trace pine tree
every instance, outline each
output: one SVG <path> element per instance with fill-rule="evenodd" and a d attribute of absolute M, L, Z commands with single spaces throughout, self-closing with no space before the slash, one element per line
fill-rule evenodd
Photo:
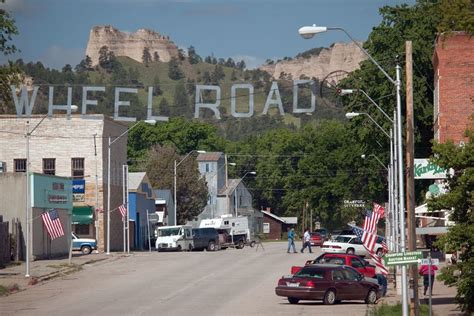
<path fill-rule="evenodd" d="M 153 55 L 153 58 L 154 62 L 159 62 L 160 60 L 159 55 L 157 51 L 155 51 Z"/>
<path fill-rule="evenodd" d="M 184 74 L 179 67 L 178 62 L 176 59 L 177 58 L 172 58 L 169 63 L 168 66 L 168 75 L 170 79 L 175 80 L 179 80 L 183 78 L 184 76 Z"/>
<path fill-rule="evenodd" d="M 153 80 L 153 86 L 154 88 L 153 95 L 156 96 L 162 95 L 163 92 L 160 86 L 160 82 L 158 74 L 157 76 L 156 74 Z"/>
<path fill-rule="evenodd" d="M 143 50 L 142 60 L 146 67 L 148 67 L 149 64 L 152 60 L 152 58 L 148 47 L 145 47 Z"/>

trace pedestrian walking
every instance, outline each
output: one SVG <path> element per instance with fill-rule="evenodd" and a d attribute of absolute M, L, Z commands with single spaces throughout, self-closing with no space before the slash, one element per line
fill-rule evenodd
<path fill-rule="evenodd" d="M 310 254 L 311 252 L 312 254 L 311 243 L 310 245 L 311 234 L 310 236 L 309 228 L 306 228 L 303 238 L 303 246 L 301 250 L 301 252 L 302 254 L 307 246 Z"/>
<path fill-rule="evenodd" d="M 378 284 L 380 285 L 383 298 L 385 295 L 386 297 L 387 287 L 387 279 L 386 274 L 387 276 L 387 270 L 382 268 L 380 265 L 376 264 L 375 267 L 375 272 Z"/>
<path fill-rule="evenodd" d="M 290 253 L 290 250 L 292 247 L 293 253 L 297 253 L 294 241 L 295 232 L 294 234 L 294 228 L 289 229 L 288 227 L 287 231 L 288 241 L 288 246 L 287 253 Z"/>
<path fill-rule="evenodd" d="M 433 295 L 432 290 L 433 292 L 433 287 L 435 276 L 435 271 L 439 269 L 438 268 L 435 264 L 434 266 L 432 263 L 430 268 L 428 264 L 422 264 L 419 270 L 419 274 L 423 276 L 424 292 L 425 297 L 430 284 L 429 285 L 430 273 L 431 275 L 431 286 L 430 291 L 431 295 Z"/>

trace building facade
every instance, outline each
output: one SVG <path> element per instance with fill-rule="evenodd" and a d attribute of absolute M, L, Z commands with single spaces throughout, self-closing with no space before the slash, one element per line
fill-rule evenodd
<path fill-rule="evenodd" d="M 450 34 L 442 34 L 436 40 L 433 58 L 434 78 L 434 139 L 440 143 L 450 140 L 457 144 L 467 139 L 464 136 L 464 131 L 471 125 L 470 116 L 474 114 L 474 38 L 463 32 L 455 32 Z"/>
<path fill-rule="evenodd" d="M 6 168 L 7 172 L 21 173 L 26 171 L 27 155 L 29 149 L 29 164 L 31 172 L 68 177 L 74 180 L 73 191 L 73 228 L 80 236 L 96 238 L 98 242 L 99 251 L 105 251 L 107 231 L 107 176 L 108 168 L 107 161 L 109 137 L 113 140 L 127 130 L 127 126 L 103 115 L 88 115 L 84 117 L 75 114 L 69 118 L 59 115 L 44 118 L 44 115 L 34 115 L 28 118 L 6 115 L 1 115 L 0 120 L 0 160 Z M 110 218 L 110 250 L 120 250 L 122 246 L 123 233 L 121 217 L 116 209 L 122 202 L 122 167 L 126 162 L 127 137 L 121 137 L 111 145 L 110 184 L 111 209 Z M 35 129 L 29 138 L 29 146 L 26 145 L 26 132 Z"/>

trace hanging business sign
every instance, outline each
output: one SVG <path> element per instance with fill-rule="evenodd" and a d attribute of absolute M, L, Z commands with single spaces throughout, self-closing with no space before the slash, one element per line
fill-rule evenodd
<path fill-rule="evenodd" d="M 448 170 L 444 169 L 433 163 L 428 160 L 430 159 L 414 159 L 414 171 L 415 179 L 446 179 L 448 174 Z"/>

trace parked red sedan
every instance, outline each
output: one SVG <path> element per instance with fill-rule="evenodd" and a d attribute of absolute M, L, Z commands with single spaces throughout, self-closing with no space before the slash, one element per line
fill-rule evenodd
<path fill-rule="evenodd" d="M 314 264 L 327 264 L 325 263 L 351 266 L 366 277 L 371 278 L 376 278 L 375 273 L 375 266 L 364 260 L 358 256 L 354 255 L 346 254 L 339 254 L 325 253 L 313 260 L 308 260 L 305 265 Z M 291 273 L 294 274 L 303 268 L 301 267 L 293 266 L 291 269 Z"/>
<path fill-rule="evenodd" d="M 290 304 L 296 304 L 301 300 L 322 300 L 325 304 L 330 305 L 345 300 L 363 300 L 368 304 L 375 304 L 379 297 L 379 285 L 372 281 L 364 279 L 364 276 L 349 266 L 329 264 L 312 264 L 306 266 L 293 276 L 281 277 L 275 290 L 276 295 L 286 297 Z"/>
<path fill-rule="evenodd" d="M 310 242 L 311 246 L 322 246 L 324 242 L 324 238 L 318 233 L 312 232 L 314 233 L 310 233 Z"/>

